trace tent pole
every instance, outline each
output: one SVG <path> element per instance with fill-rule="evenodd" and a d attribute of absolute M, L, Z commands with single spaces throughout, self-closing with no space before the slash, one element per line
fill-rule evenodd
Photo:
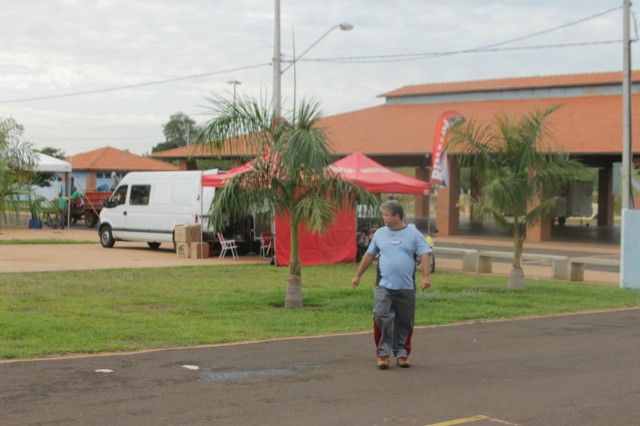
<path fill-rule="evenodd" d="M 70 191 L 70 173 L 72 172 L 69 172 L 65 173 L 66 178 L 67 206 L 67 228 L 71 227 L 70 226 L 70 212 L 71 208 Z"/>
<path fill-rule="evenodd" d="M 427 219 L 427 235 L 431 236 L 430 227 L 431 229 L 430 223 L 430 219 L 431 201 L 431 192 L 430 190 L 428 197 Z"/>

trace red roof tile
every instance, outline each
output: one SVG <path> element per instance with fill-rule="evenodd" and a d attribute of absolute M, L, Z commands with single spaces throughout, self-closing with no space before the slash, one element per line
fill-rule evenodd
<path fill-rule="evenodd" d="M 550 116 L 547 122 L 553 132 L 553 137 L 562 147 L 564 151 L 576 154 L 607 154 L 620 153 L 622 148 L 622 96 L 595 96 L 587 97 L 540 99 L 525 99 L 501 101 L 484 101 L 410 105 L 385 105 L 328 117 L 319 121 L 319 125 L 325 128 L 333 148 L 337 153 L 345 155 L 358 151 L 370 155 L 431 155 L 437 120 L 442 113 L 448 110 L 457 110 L 466 117 L 488 125 L 496 115 L 507 115 L 516 119 L 527 113 L 545 109 L 553 105 L 564 104 L 564 106 Z M 640 152 L 640 114 L 634 114 L 633 122 L 634 152 Z M 633 111 L 638 111 L 640 107 L 640 95 L 633 95 Z"/>
<path fill-rule="evenodd" d="M 620 154 L 622 147 L 622 99 L 620 95 L 603 95 L 599 96 L 448 102 L 428 104 L 390 104 L 327 117 L 319 121 L 319 126 L 324 127 L 334 150 L 339 154 L 345 155 L 355 152 L 362 152 L 369 155 L 423 155 L 431 153 L 436 124 L 440 115 L 447 110 L 457 110 L 468 119 L 473 119 L 488 124 L 497 115 L 508 115 L 518 118 L 527 113 L 548 108 L 553 105 L 565 104 L 549 118 L 548 123 L 555 131 L 554 136 L 566 152 L 577 154 Z M 408 86 L 388 93 L 383 96 L 395 96 L 443 93 L 554 87 L 589 86 L 621 83 L 622 72 L 601 73 L 502 79 Z M 168 158 L 208 157 L 210 153 L 201 147 L 190 146 L 154 154 L 153 157 Z M 633 127 L 634 152 L 640 152 L 640 115 L 635 113 Z M 633 96 L 633 108 L 636 112 L 640 106 L 640 93 Z M 633 71 L 633 81 L 640 81 L 640 71 Z"/>
<path fill-rule="evenodd" d="M 170 159 L 179 158 L 209 158 L 219 156 L 227 157 L 228 156 L 233 157 L 249 155 L 244 145 L 240 145 L 231 147 L 228 146 L 223 149 L 216 149 L 210 145 L 194 144 L 154 153 L 150 155 L 155 158 L 166 158 Z"/>
<path fill-rule="evenodd" d="M 605 73 L 594 73 L 533 77 L 480 80 L 459 82 L 448 82 L 405 86 L 381 95 L 383 97 L 392 97 L 433 94 L 448 93 L 506 90 L 583 86 L 614 84 L 621 84 L 623 76 L 622 72 L 609 72 Z M 640 81 L 640 71 L 633 71 L 632 76 L 633 81 Z"/>
<path fill-rule="evenodd" d="M 120 171 L 167 171 L 180 170 L 177 166 L 150 158 L 143 157 L 124 151 L 109 147 L 99 149 L 65 158 L 65 161 L 71 162 L 74 170 L 97 170 Z"/>

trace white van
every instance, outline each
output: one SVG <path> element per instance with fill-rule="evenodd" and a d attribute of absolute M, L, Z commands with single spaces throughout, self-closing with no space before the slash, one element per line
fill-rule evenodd
<path fill-rule="evenodd" d="M 145 172 L 130 172 L 122 179 L 109 200 L 106 200 L 100 215 L 99 233 L 101 245 L 106 248 L 114 247 L 115 241 L 130 241 L 147 242 L 150 248 L 158 248 L 162 242 L 174 244 L 174 230 L 177 225 L 206 224 L 206 217 L 215 193 L 215 188 L 202 186 L 202 174 L 216 174 L 217 170 L 205 171 Z"/>

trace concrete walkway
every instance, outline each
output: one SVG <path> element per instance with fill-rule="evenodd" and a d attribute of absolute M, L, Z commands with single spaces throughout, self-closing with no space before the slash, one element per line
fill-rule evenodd
<path fill-rule="evenodd" d="M 216 258 L 200 259 L 182 259 L 177 257 L 170 247 L 164 245 L 158 250 L 150 250 L 145 243 L 116 242 L 115 248 L 107 249 L 100 246 L 98 232 L 94 229 L 88 229 L 82 226 L 61 229 L 0 228 L 0 240 L 60 240 L 91 241 L 95 244 L 62 244 L 44 245 L 40 244 L 0 245 L 0 272 L 15 272 L 105 269 L 134 267 L 199 266 L 223 264 L 266 263 L 270 261 L 256 256 L 242 256 L 236 261 L 231 258 L 220 260 Z M 437 262 L 437 271 L 462 271 L 462 258 L 456 259 L 439 257 L 437 253 L 437 245 L 458 246 L 478 248 L 489 246 L 506 251 L 512 251 L 512 243 L 508 236 L 491 234 L 482 236 L 465 235 L 445 237 L 434 236 Z M 560 252 L 579 253 L 583 256 L 608 257 L 619 258 L 619 246 L 608 244 L 588 244 L 581 242 L 541 242 L 543 243 L 525 243 L 525 250 L 536 250 Z M 619 282 L 619 273 L 586 269 L 585 274 L 585 282 L 618 286 Z M 526 262 L 524 266 L 525 276 L 529 279 L 552 279 L 551 266 L 542 262 Z M 510 262 L 495 262 L 493 270 L 494 275 L 508 275 L 511 269 Z"/>

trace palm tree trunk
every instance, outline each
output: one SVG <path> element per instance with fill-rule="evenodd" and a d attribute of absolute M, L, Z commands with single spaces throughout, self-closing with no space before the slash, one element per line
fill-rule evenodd
<path fill-rule="evenodd" d="M 294 223 L 292 219 L 290 226 L 291 237 L 289 270 L 288 281 L 285 303 L 285 308 L 290 309 L 303 308 L 302 285 L 301 268 L 299 251 L 298 232 L 298 223 Z"/>
<path fill-rule="evenodd" d="M 522 230 L 523 224 L 518 221 L 517 218 L 514 218 L 513 230 L 514 234 L 514 255 L 511 273 L 510 272 L 508 287 L 510 289 L 521 289 L 525 288 L 524 273 L 522 267 L 522 256 L 524 239 L 525 237 Z"/>

